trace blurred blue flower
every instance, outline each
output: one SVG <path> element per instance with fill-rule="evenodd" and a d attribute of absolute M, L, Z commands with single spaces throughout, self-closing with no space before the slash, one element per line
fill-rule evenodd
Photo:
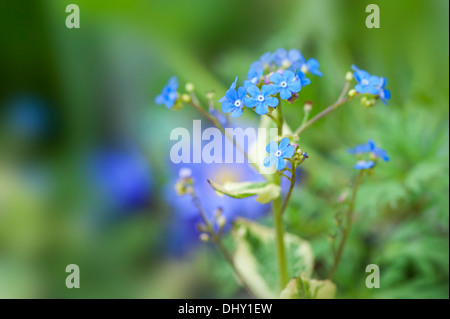
<path fill-rule="evenodd" d="M 270 81 L 272 81 L 277 89 L 277 92 L 279 92 L 282 99 L 289 99 L 292 95 L 292 93 L 297 93 L 301 90 L 301 86 L 300 79 L 296 77 L 292 71 L 286 70 L 281 74 L 277 72 L 273 73 L 270 77 Z"/>
<path fill-rule="evenodd" d="M 140 209 L 147 207 L 150 202 L 152 193 L 152 179 L 149 165 L 146 159 L 136 148 L 127 146 L 114 146 L 102 148 L 96 151 L 92 157 L 91 162 L 91 177 L 94 183 L 94 187 L 99 196 L 98 198 L 110 209 L 120 211 L 130 211 Z"/>
<path fill-rule="evenodd" d="M 252 96 L 244 98 L 245 106 L 251 108 L 255 107 L 255 112 L 260 115 L 268 114 L 268 107 L 276 107 L 279 101 L 276 97 L 269 96 L 276 93 L 277 88 L 273 85 L 262 85 L 261 91 L 257 86 L 253 85 L 247 88 L 248 94 Z"/>
<path fill-rule="evenodd" d="M 274 56 L 275 55 L 270 52 L 267 52 L 263 54 L 258 61 L 253 62 L 250 67 L 250 71 L 252 69 L 264 71 L 265 68 L 268 68 L 273 61 Z"/>
<path fill-rule="evenodd" d="M 385 88 L 387 84 L 387 79 L 383 77 L 381 77 L 380 80 L 380 84 L 378 87 L 379 90 L 378 95 L 383 103 L 386 105 L 387 105 L 387 99 L 388 101 L 391 97 L 391 94 L 389 90 L 385 89 Z"/>
<path fill-rule="evenodd" d="M 302 65 L 302 70 L 307 70 L 304 73 L 308 72 L 312 74 L 314 74 L 318 76 L 322 76 L 322 72 L 320 71 L 319 70 L 320 65 L 318 61 L 316 59 L 312 58 L 310 59 Z"/>
<path fill-rule="evenodd" d="M 380 158 L 385 161 L 389 161 L 389 156 L 388 156 L 386 151 L 376 146 L 375 142 L 372 140 L 367 140 L 369 141 L 365 144 L 359 145 L 354 148 L 350 149 L 348 149 L 348 153 L 353 154 L 357 154 L 355 155 L 366 153 L 371 153 L 373 157 Z"/>
<path fill-rule="evenodd" d="M 174 75 L 164 87 L 162 91 L 155 99 L 155 103 L 159 105 L 163 104 L 168 108 L 172 108 L 176 101 L 178 96 L 177 90 L 178 88 L 178 83 L 177 79 Z"/>
<path fill-rule="evenodd" d="M 212 219 L 217 208 L 221 208 L 226 219 L 227 223 L 226 229 L 229 229 L 232 221 L 239 216 L 250 219 L 254 219 L 262 216 L 270 210 L 270 204 L 264 205 L 256 201 L 254 197 L 239 199 L 233 198 L 226 196 L 219 196 L 207 181 L 208 179 L 217 183 L 222 184 L 226 182 L 260 181 L 264 181 L 263 177 L 255 171 L 246 163 L 240 163 L 226 164 L 224 156 L 226 148 L 234 149 L 234 152 L 238 152 L 228 140 L 224 139 L 222 145 L 223 155 L 214 153 L 213 156 L 215 161 L 223 161 L 219 163 L 204 164 L 206 163 L 174 164 L 170 165 L 172 178 L 170 179 L 165 192 L 167 201 L 172 207 L 175 213 L 168 232 L 167 241 L 173 253 L 183 253 L 195 243 L 199 243 L 198 237 L 200 233 L 195 226 L 203 222 L 198 210 L 194 204 L 191 195 L 177 196 L 174 186 L 179 178 L 180 170 L 188 168 L 191 172 L 194 190 L 198 196 L 200 203 L 208 218 Z M 192 152 L 197 151 L 202 151 L 203 147 L 199 150 L 192 150 Z M 249 145 L 254 141 L 248 141 Z"/>
<path fill-rule="evenodd" d="M 302 57 L 300 52 L 296 49 L 292 49 L 289 51 L 285 50 L 287 49 L 280 48 L 275 51 L 273 55 L 274 63 L 275 61 L 276 65 L 282 67 L 287 68 L 299 61 L 300 61 Z"/>
<path fill-rule="evenodd" d="M 246 95 L 246 91 L 244 87 L 240 87 L 236 91 L 237 76 L 235 80 L 231 85 L 230 88 L 226 91 L 225 95 L 217 102 L 221 103 L 222 112 L 229 113 L 232 118 L 235 118 L 241 116 L 243 112 L 244 103 L 244 99 Z"/>
<path fill-rule="evenodd" d="M 223 113 L 219 112 L 218 110 L 214 108 L 210 108 L 209 111 L 210 114 L 218 120 L 221 125 L 225 127 L 229 123 L 227 123 L 228 121 L 226 117 Z"/>
<path fill-rule="evenodd" d="M 296 79 L 298 79 L 299 80 L 302 87 L 309 85 L 311 82 L 312 81 L 308 78 L 306 76 L 302 71 L 298 70 L 295 74 Z"/>
<path fill-rule="evenodd" d="M 355 79 L 358 83 L 356 84 L 355 89 L 357 92 L 362 94 L 367 93 L 374 95 L 378 95 L 378 94 L 380 90 L 380 86 L 381 82 L 379 77 L 370 74 L 366 71 L 362 70 L 358 68 L 354 65 L 352 65 L 352 68 L 354 72 L 353 75 Z"/>
<path fill-rule="evenodd" d="M 295 152 L 295 148 L 290 143 L 290 139 L 286 137 L 281 140 L 279 144 L 275 141 L 273 141 L 267 145 L 266 150 L 270 155 L 264 159 L 264 167 L 268 167 L 272 166 L 276 164 L 276 169 L 280 171 L 286 167 L 285 159 L 293 156 Z"/>
<path fill-rule="evenodd" d="M 263 74 L 264 70 L 263 68 L 251 68 L 248 73 L 247 76 L 247 81 L 246 79 L 243 83 L 243 86 L 246 88 L 251 85 L 257 85 L 260 79 Z"/>
<path fill-rule="evenodd" d="M 36 96 L 30 95 L 20 95 L 11 99 L 7 104 L 6 115 L 5 117 L 7 126 L 10 127 L 14 134 L 24 137 L 33 139 L 42 137 L 50 131 L 52 123 L 51 118 L 51 113 L 45 102 Z"/>
<path fill-rule="evenodd" d="M 358 161 L 354 166 L 355 169 L 360 170 L 366 169 L 370 169 L 374 167 L 375 163 L 374 161 L 368 161 L 360 160 L 362 161 Z"/>

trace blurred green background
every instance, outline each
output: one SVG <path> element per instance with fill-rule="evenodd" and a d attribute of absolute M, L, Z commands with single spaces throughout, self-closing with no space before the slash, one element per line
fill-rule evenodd
<path fill-rule="evenodd" d="M 199 245 L 177 257 L 166 252 L 167 233 L 164 226 L 170 223 L 172 213 L 165 194 L 171 175 L 167 162 L 170 147 L 169 132 L 177 126 L 190 127 L 197 115 L 186 109 L 175 113 L 152 102 L 170 76 L 177 75 L 181 83 L 194 82 L 200 94 L 214 89 L 219 98 L 237 74 L 243 80 L 251 62 L 267 51 L 273 51 L 280 47 L 299 49 L 307 58 L 314 57 L 320 61 L 323 75 L 302 91 L 300 99 L 315 101 L 313 112 L 318 112 L 336 99 L 343 85 L 344 74 L 353 63 L 370 72 L 387 78 L 392 97 L 388 107 L 380 103 L 368 110 L 355 100 L 320 122 L 303 134 L 302 146 L 311 157 L 304 166 L 304 181 L 294 192 L 293 202 L 286 216 L 287 229 L 312 242 L 316 255 L 316 277 L 324 278 L 331 260 L 328 236 L 335 231 L 334 215 L 343 209 L 336 200 L 354 176 L 353 160 L 344 150 L 371 138 L 388 151 L 391 161 L 380 166 L 362 185 L 356 208 L 357 218 L 336 277 L 339 298 L 449 298 L 449 170 L 448 165 L 449 135 L 449 24 L 448 1 L 355 1 L 349 0 L 211 1 L 139 0 L 121 1 L 43 0 L 39 1 L 2 1 L 0 5 L 1 42 L 0 51 L 0 251 L 0 298 L 119 298 L 246 297 L 231 278 L 230 270 L 214 250 Z M 100 173 L 100 193 L 93 189 L 89 167 L 106 167 L 124 162 L 132 166 L 131 196 L 121 187 L 128 179 Z M 377 263 L 381 270 L 381 289 L 365 288 L 365 265 Z M 79 4 L 81 14 L 81 29 L 67 29 L 65 7 L 71 3 Z M 65 267 L 73 262 L 81 268 L 81 289 L 67 289 Z M 371 2 L 380 6 L 381 29 L 367 29 L 365 8 Z M 301 102 L 284 109 L 292 127 L 300 122 L 302 113 Z M 109 151 L 117 144 L 124 145 L 125 155 Z M 247 121 L 257 122 L 256 114 L 245 112 Z M 104 192 L 114 195 L 116 202 L 104 197 Z"/>

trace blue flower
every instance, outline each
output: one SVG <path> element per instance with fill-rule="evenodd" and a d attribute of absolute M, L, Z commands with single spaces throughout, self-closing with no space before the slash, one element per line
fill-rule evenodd
<path fill-rule="evenodd" d="M 311 82 L 312 81 L 308 78 L 306 78 L 306 75 L 301 71 L 297 71 L 295 75 L 296 79 L 298 79 L 299 80 L 302 87 L 309 85 Z"/>
<path fill-rule="evenodd" d="M 297 61 L 292 65 L 291 69 L 294 70 L 300 69 L 304 74 L 309 73 L 320 76 L 322 76 L 322 72 L 319 71 L 320 64 L 319 63 L 316 59 L 312 58 L 306 61 L 301 53 L 300 52 L 300 57 L 298 61 Z"/>
<path fill-rule="evenodd" d="M 359 155 L 357 154 L 370 153 L 373 157 L 377 158 L 380 158 L 385 161 L 389 161 L 389 156 L 388 156 L 386 151 L 376 146 L 375 142 L 372 140 L 367 140 L 369 141 L 365 144 L 359 145 L 354 148 L 348 150 L 348 153 Z"/>
<path fill-rule="evenodd" d="M 270 79 L 274 84 L 282 99 L 289 99 L 292 95 L 292 93 L 298 93 L 301 89 L 301 84 L 300 79 L 296 77 L 292 71 L 286 70 L 281 74 L 277 72 L 273 73 L 270 77 Z"/>
<path fill-rule="evenodd" d="M 288 51 L 282 48 L 275 50 L 273 57 L 274 61 L 278 66 L 287 68 L 299 61 L 300 61 L 302 57 L 300 52 L 296 49 L 291 49 L 288 53 Z"/>
<path fill-rule="evenodd" d="M 155 99 L 155 103 L 159 105 L 163 104 L 168 108 L 172 108 L 176 101 L 178 96 L 177 90 L 178 88 L 178 82 L 176 76 L 172 77 L 164 87 L 162 91 Z"/>
<path fill-rule="evenodd" d="M 151 171 L 148 163 L 141 151 L 133 146 L 127 145 L 118 145 L 114 146 L 102 147 L 89 157 L 89 167 L 88 172 L 90 181 L 93 186 L 93 190 L 97 196 L 94 197 L 100 202 L 95 205 L 103 208 L 107 211 L 128 212 L 146 208 L 151 203 L 153 184 Z"/>
<path fill-rule="evenodd" d="M 247 76 L 247 81 L 246 79 L 243 83 L 244 88 L 248 88 L 248 86 L 252 85 L 256 85 L 259 81 L 262 75 L 263 75 L 264 69 L 262 68 L 251 68 L 248 73 Z"/>
<path fill-rule="evenodd" d="M 252 85 L 247 88 L 248 94 L 252 97 L 247 97 L 243 100 L 245 100 L 245 106 L 251 108 L 255 107 L 255 112 L 260 115 L 263 115 L 269 112 L 268 107 L 277 107 L 279 100 L 276 98 L 269 95 L 276 94 L 276 87 L 273 85 L 262 85 L 261 91 L 256 85 Z"/>
<path fill-rule="evenodd" d="M 385 89 L 387 82 L 386 78 L 382 77 L 380 79 L 380 84 L 378 87 L 379 90 L 378 95 L 383 103 L 386 105 L 387 105 L 387 101 L 385 100 L 389 100 L 391 96 L 391 94 L 389 90 Z"/>
<path fill-rule="evenodd" d="M 246 95 L 246 91 L 244 87 L 239 87 L 236 92 L 236 88 L 237 76 L 235 80 L 231 85 L 228 91 L 226 91 L 225 95 L 218 101 L 223 104 L 221 104 L 222 111 L 225 113 L 230 113 L 231 111 L 230 117 L 235 118 L 241 116 L 243 112 L 244 103 L 244 99 Z"/>
<path fill-rule="evenodd" d="M 260 70 L 264 71 L 265 68 L 269 67 L 272 62 L 273 62 L 274 54 L 271 53 L 271 52 L 267 52 L 263 54 L 258 61 L 253 62 L 250 67 L 250 69 Z"/>
<path fill-rule="evenodd" d="M 6 115 L 5 113 L 7 127 L 11 129 L 11 133 L 15 135 L 16 134 L 22 138 L 31 139 L 39 139 L 47 137 L 49 132 L 51 133 L 53 121 L 53 115 L 46 101 L 45 101 L 37 96 L 31 95 L 19 95 L 13 97 L 7 104 Z"/>
<path fill-rule="evenodd" d="M 354 166 L 355 169 L 359 170 L 370 169 L 374 167 L 375 163 L 374 161 L 368 161 L 360 160 L 362 161 L 358 161 Z"/>
<path fill-rule="evenodd" d="M 374 95 L 378 95 L 378 94 L 380 90 L 380 86 L 381 82 L 379 77 L 372 75 L 365 71 L 358 68 L 354 65 L 351 66 L 354 71 L 353 75 L 355 79 L 358 83 L 356 84 L 355 89 L 357 92 L 362 94 L 367 93 Z"/>
<path fill-rule="evenodd" d="M 290 158 L 294 155 L 295 151 L 294 146 L 290 145 L 290 140 L 286 137 L 280 141 L 279 146 L 275 140 L 267 145 L 266 150 L 270 155 L 264 159 L 264 167 L 268 167 L 272 166 L 276 164 L 276 169 L 280 171 L 284 169 L 286 165 L 285 160 L 286 158 Z"/>

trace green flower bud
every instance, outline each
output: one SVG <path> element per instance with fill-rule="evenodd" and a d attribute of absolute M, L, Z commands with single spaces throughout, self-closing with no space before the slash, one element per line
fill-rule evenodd
<path fill-rule="evenodd" d="M 185 89 L 188 93 L 192 93 L 195 89 L 195 88 L 194 84 L 193 84 L 189 82 L 189 83 L 186 84 Z"/>
<path fill-rule="evenodd" d="M 211 91 L 206 93 L 206 97 L 208 100 L 212 100 L 214 98 L 215 94 L 215 92 Z"/>
<path fill-rule="evenodd" d="M 183 102 L 188 103 L 191 101 L 191 97 L 187 94 L 182 94 L 181 99 Z"/>
<path fill-rule="evenodd" d="M 348 94 L 349 97 L 353 97 L 356 96 L 357 93 L 355 89 L 351 89 Z"/>
<path fill-rule="evenodd" d="M 345 76 L 345 80 L 349 82 L 351 82 L 353 79 L 353 73 L 350 71 L 348 71 Z"/>

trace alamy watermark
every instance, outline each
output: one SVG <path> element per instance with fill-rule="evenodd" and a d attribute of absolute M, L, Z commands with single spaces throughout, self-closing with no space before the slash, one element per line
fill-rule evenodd
<path fill-rule="evenodd" d="M 216 163 L 220 164 L 225 163 L 229 164 L 234 163 L 247 163 L 251 164 L 263 174 L 269 174 L 275 171 L 274 167 L 266 168 L 263 164 L 264 159 L 267 155 L 266 148 L 269 142 L 277 140 L 278 136 L 278 128 L 257 128 L 249 127 L 244 129 L 240 127 L 230 128 L 226 128 L 222 131 L 215 127 L 209 127 L 202 130 L 201 120 L 193 120 L 193 124 L 191 133 L 187 128 L 180 127 L 173 129 L 170 135 L 170 141 L 176 141 L 172 146 L 170 152 L 170 159 L 174 164 L 185 163 L 203 163 L 207 164 Z"/>

